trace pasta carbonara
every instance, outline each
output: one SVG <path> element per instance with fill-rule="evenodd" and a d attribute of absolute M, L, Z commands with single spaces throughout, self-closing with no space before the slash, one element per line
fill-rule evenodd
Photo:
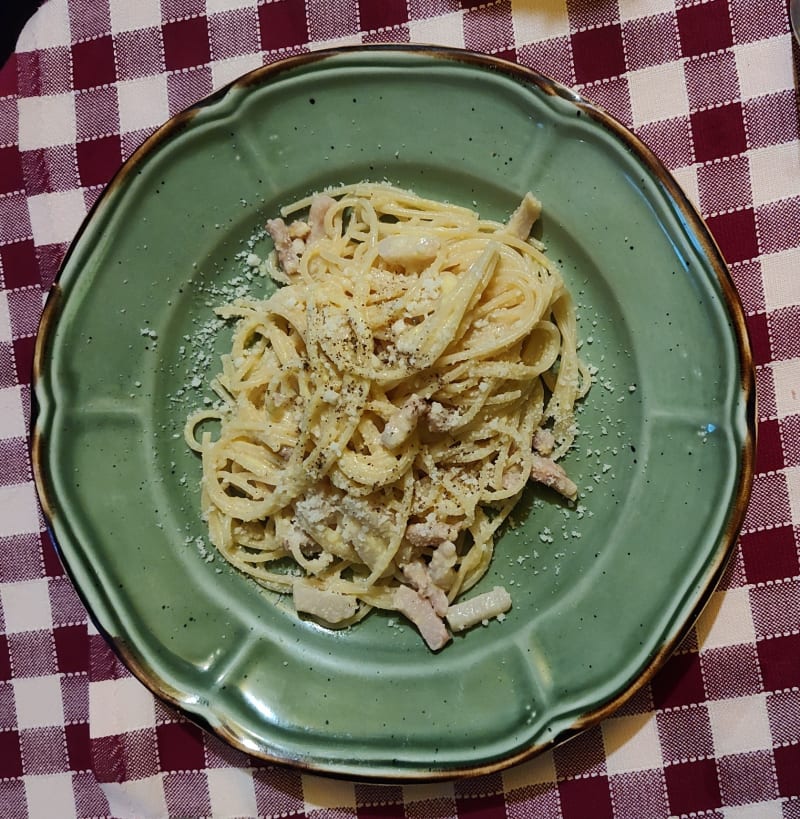
<path fill-rule="evenodd" d="M 543 483 L 571 500 L 578 490 L 558 462 L 575 437 L 574 403 L 588 391 L 590 379 L 576 352 L 576 319 L 572 300 L 559 273 L 530 233 L 542 207 L 530 193 L 506 223 L 485 220 L 469 209 L 426 199 L 389 185 L 364 183 L 330 190 L 288 206 L 266 225 L 276 247 L 269 260 L 271 276 L 282 285 L 266 300 L 240 299 L 218 308 L 220 317 L 237 320 L 232 345 L 211 385 L 220 398 L 217 408 L 195 412 L 186 423 L 185 440 L 202 455 L 202 508 L 212 542 L 226 560 L 270 590 L 293 595 L 295 610 L 330 628 L 352 625 L 374 608 L 397 611 L 414 624 L 432 651 L 442 647 L 460 630 L 508 611 L 512 601 L 502 586 L 461 603 L 455 600 L 481 580 L 492 560 L 494 535 L 519 499 L 528 481 Z M 216 438 L 201 427 L 211 417 L 220 423 Z"/>

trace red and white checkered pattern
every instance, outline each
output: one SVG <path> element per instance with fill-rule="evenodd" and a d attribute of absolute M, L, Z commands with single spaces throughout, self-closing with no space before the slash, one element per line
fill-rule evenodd
<path fill-rule="evenodd" d="M 573 0 L 476 2 L 448 0 L 48 0 L 25 29 L 10 61 L 0 71 L 0 804 L 5 817 L 311 816 L 316 817 L 643 817 L 694 816 L 757 819 L 800 817 L 800 165 L 800 121 L 796 83 L 799 51 L 790 36 L 785 0 Z M 728 260 L 747 314 L 757 368 L 759 449 L 753 495 L 733 564 L 689 638 L 653 681 L 617 714 L 564 746 L 502 773 L 448 784 L 383 787 L 323 779 L 261 763 L 224 745 L 164 708 L 123 669 L 91 625 L 44 532 L 26 452 L 33 343 L 42 302 L 81 220 L 119 164 L 166 118 L 252 67 L 325 46 L 377 42 L 426 42 L 491 52 L 536 68 L 582 91 L 616 115 L 654 148 L 701 210 Z"/>

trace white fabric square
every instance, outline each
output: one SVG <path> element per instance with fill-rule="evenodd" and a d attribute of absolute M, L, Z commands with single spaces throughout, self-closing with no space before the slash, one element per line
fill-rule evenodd
<path fill-rule="evenodd" d="M 512 767 L 503 772 L 503 790 L 507 793 L 513 790 L 521 789 L 536 784 L 556 783 L 556 774 L 552 751 L 548 751 L 528 761 Z"/>
<path fill-rule="evenodd" d="M 95 738 L 126 733 L 155 726 L 155 709 L 152 694 L 135 678 L 129 677 L 123 679 L 92 682 L 89 688 L 89 713 L 91 737 Z"/>
<path fill-rule="evenodd" d="M 696 166 L 688 166 L 674 169 L 672 173 L 678 183 L 692 204 L 699 209 L 699 186 Z"/>
<path fill-rule="evenodd" d="M 766 704 L 765 694 L 707 702 L 707 706 L 713 737 L 716 757 L 732 754 L 743 753 L 773 747 Z"/>
<path fill-rule="evenodd" d="M 22 437 L 26 436 L 24 413 L 20 388 L 18 386 L 0 389 L 0 439 Z M 0 321 L 2 318 L 2 298 L 0 298 Z"/>
<path fill-rule="evenodd" d="M 771 363 L 773 377 L 777 414 L 780 419 L 793 414 L 800 414 L 800 358 L 795 358 Z"/>
<path fill-rule="evenodd" d="M 65 243 L 72 241 L 86 213 L 85 202 L 81 190 L 66 191 L 40 194 L 28 198 L 28 207 L 34 241 L 38 245 Z"/>
<path fill-rule="evenodd" d="M 138 780 L 130 780 L 118 783 L 114 782 L 106 782 L 102 784 L 102 789 L 108 800 L 110 815 L 122 819 L 140 819 L 140 817 L 165 817 L 169 815 L 165 799 L 163 783 L 163 774 L 159 774 Z"/>
<path fill-rule="evenodd" d="M 73 790 L 72 773 L 57 774 L 23 777 L 29 819 L 51 819 L 56 816 L 60 819 L 71 819 L 77 815 Z"/>
<path fill-rule="evenodd" d="M 741 587 L 713 593 L 696 624 L 696 629 L 699 647 L 702 650 L 755 642 L 755 632 L 750 605 L 748 589 Z"/>
<path fill-rule="evenodd" d="M 211 14 L 219 12 L 252 7 L 253 3 L 249 0 L 206 0 L 206 10 L 207 14 Z"/>
<path fill-rule="evenodd" d="M 355 809 L 356 805 L 355 791 L 353 783 L 342 780 L 325 779 L 312 775 L 304 774 L 301 776 L 305 808 L 307 812 L 317 810 L 332 810 L 346 808 Z"/>
<path fill-rule="evenodd" d="M 404 805 L 413 802 L 419 802 L 439 800 L 453 801 L 455 797 L 453 785 L 449 783 L 432 783 L 428 784 L 418 784 L 406 785 L 402 787 Z"/>
<path fill-rule="evenodd" d="M 22 484 L 14 484 L 4 487 L 0 486 L 0 509 L 5 510 L 0 517 L 0 536 L 7 536 L 19 534 L 36 533 L 40 530 L 38 503 L 33 483 L 26 483 Z"/>
<path fill-rule="evenodd" d="M 10 342 L 12 339 L 12 335 L 7 293 L 6 291 L 0 291 L 0 342 Z M 0 412 L 0 424 L 2 424 L 2 415 Z"/>
<path fill-rule="evenodd" d="M 430 44 L 463 48 L 465 44 L 463 28 L 463 12 L 453 13 L 422 20 L 413 20 L 409 22 L 409 34 L 411 42 L 415 43 Z"/>
<path fill-rule="evenodd" d="M 769 311 L 800 304 L 800 276 L 798 272 L 800 268 L 800 247 L 761 257 L 761 268 L 766 311 Z"/>
<path fill-rule="evenodd" d="M 252 777 L 249 771 L 239 768 L 221 768 L 219 769 L 208 769 L 206 773 L 210 797 L 211 811 L 212 816 L 240 816 L 244 817 L 257 816 L 258 812 Z"/>
<path fill-rule="evenodd" d="M 569 19 L 567 13 L 566 0 L 542 0 L 532 3 L 527 0 L 512 0 L 512 14 L 515 42 L 518 47 L 527 44 L 568 35 L 570 31 Z"/>
<path fill-rule="evenodd" d="M 0 598 L 2 602 L 5 621 L 6 633 L 11 634 L 31 631 L 50 630 L 53 626 L 48 583 L 47 579 L 37 579 L 0 585 Z M 0 508 L 12 510 L 13 506 L 6 504 L 0 494 Z"/>
<path fill-rule="evenodd" d="M 659 768 L 663 767 L 663 762 L 660 743 L 655 716 L 651 714 L 639 714 L 605 720 L 601 725 L 607 761 L 608 774 L 615 774 Z"/>
<path fill-rule="evenodd" d="M 783 802 L 776 800 L 769 802 L 763 802 L 734 806 L 725 806 L 719 809 L 722 813 L 723 819 L 783 819 L 785 815 L 783 811 Z"/>
<path fill-rule="evenodd" d="M 155 127 L 164 123 L 169 117 L 168 97 L 166 76 L 158 75 L 123 81 L 117 85 L 120 126 L 121 134 Z"/>
<path fill-rule="evenodd" d="M 69 93 L 18 98 L 19 126 L 19 149 L 23 151 L 74 143 L 76 139 L 76 120 L 74 95 Z"/>
<path fill-rule="evenodd" d="M 625 21 L 664 13 L 673 12 L 675 8 L 675 4 L 674 0 L 618 0 L 619 11 L 621 20 Z"/>
<path fill-rule="evenodd" d="M 52 675 L 43 677 L 20 678 L 12 680 L 19 729 L 35 728 L 62 725 L 64 721 L 60 675 Z"/>
<path fill-rule="evenodd" d="M 215 90 L 235 80 L 245 73 L 261 66 L 262 62 L 261 58 L 258 53 L 252 53 L 213 62 L 211 66 L 212 76 L 212 85 Z"/>
<path fill-rule="evenodd" d="M 28 52 L 41 49 L 70 45 L 71 41 L 68 6 L 67 0 L 49 0 L 49 2 L 42 4 L 23 28 L 18 39 L 16 50 L 20 52 Z"/>
<path fill-rule="evenodd" d="M 354 33 L 336 38 L 321 40 L 310 41 L 308 45 L 311 51 L 317 51 L 331 48 L 335 48 L 351 46 L 357 46 L 362 44 L 361 33 Z"/>
<path fill-rule="evenodd" d="M 782 199 L 790 199 L 796 196 L 800 190 L 800 161 L 798 161 L 798 145 L 794 141 L 753 150 L 748 153 L 753 203 L 757 206 Z"/>
<path fill-rule="evenodd" d="M 793 467 L 786 469 L 785 473 L 789 498 L 792 520 L 795 526 L 800 525 L 800 467 Z"/>
<path fill-rule="evenodd" d="M 633 122 L 637 126 L 656 121 L 665 120 L 688 115 L 689 105 L 682 62 L 678 61 L 632 71 L 628 76 Z"/>
<path fill-rule="evenodd" d="M 137 0 L 133 2 L 129 0 L 110 0 L 109 4 L 112 33 L 117 33 L 161 25 L 161 5 L 160 0 Z"/>
<path fill-rule="evenodd" d="M 763 95 L 794 88 L 794 78 L 791 35 L 787 33 L 782 37 L 775 37 L 733 47 L 742 99 L 746 100 Z"/>

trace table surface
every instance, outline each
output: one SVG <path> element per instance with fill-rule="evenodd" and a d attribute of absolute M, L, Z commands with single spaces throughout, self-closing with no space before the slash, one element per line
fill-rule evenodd
<path fill-rule="evenodd" d="M 15 51 L 0 71 L 0 810 L 5 817 L 175 816 L 454 817 L 800 817 L 800 120 L 797 85 L 798 44 L 791 38 L 786 0 L 517 0 L 482 3 L 454 0 L 268 0 L 47 0 L 23 29 Z M 90 622 L 49 541 L 36 498 L 27 452 L 32 352 L 42 305 L 79 223 L 117 167 L 165 119 L 251 68 L 322 47 L 377 42 L 425 42 L 480 50 L 532 67 L 580 91 L 631 128 L 667 165 L 706 220 L 728 262 L 744 307 L 756 365 L 759 444 L 752 498 L 731 564 L 695 628 L 654 679 L 616 714 L 564 745 L 501 773 L 430 785 L 377 786 L 313 776 L 259 762 L 229 748 L 160 704 L 121 666 Z"/>

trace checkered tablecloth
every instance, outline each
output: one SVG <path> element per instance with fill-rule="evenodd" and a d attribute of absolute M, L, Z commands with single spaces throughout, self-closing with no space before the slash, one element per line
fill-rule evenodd
<path fill-rule="evenodd" d="M 737 819 L 800 818 L 800 120 L 797 89 L 798 49 L 790 34 L 786 0 L 404 0 L 47 0 L 22 32 L 16 51 L 0 71 L 0 817 L 373 817 L 632 817 L 698 816 Z M 428 42 L 490 52 L 541 71 L 577 89 L 631 127 L 668 166 L 706 219 L 728 261 L 745 308 L 757 367 L 759 449 L 752 500 L 731 567 L 691 635 L 661 671 L 622 711 L 565 745 L 503 773 L 442 784 L 382 787 L 317 777 L 259 762 L 222 744 L 161 705 L 121 666 L 91 625 L 45 534 L 27 457 L 32 352 L 40 311 L 68 244 L 104 184 L 144 138 L 170 116 L 250 68 L 321 47 L 374 42 Z"/>

